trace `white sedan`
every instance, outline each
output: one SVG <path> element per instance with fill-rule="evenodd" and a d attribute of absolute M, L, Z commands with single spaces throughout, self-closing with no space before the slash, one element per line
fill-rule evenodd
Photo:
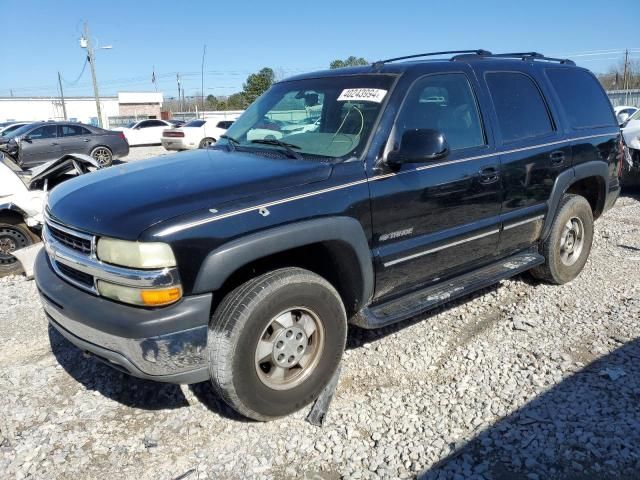
<path fill-rule="evenodd" d="M 113 128 L 114 130 L 123 132 L 130 146 L 149 145 L 160 145 L 163 131 L 169 128 L 173 128 L 174 125 L 168 121 L 156 119 L 149 119 L 131 123 L 126 127 Z"/>
<path fill-rule="evenodd" d="M 161 141 L 166 150 L 183 150 L 199 148 L 205 148 L 215 143 L 227 130 L 233 122 L 229 121 L 207 120 L 195 119 L 178 128 L 173 128 L 164 130 Z"/>

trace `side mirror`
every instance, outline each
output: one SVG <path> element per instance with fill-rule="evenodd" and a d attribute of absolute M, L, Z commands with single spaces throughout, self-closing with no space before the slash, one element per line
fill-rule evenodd
<path fill-rule="evenodd" d="M 407 130 L 403 133 L 400 146 L 398 150 L 390 152 L 387 156 L 387 162 L 391 164 L 412 163 L 418 163 L 428 161 L 441 159 L 447 156 L 450 150 L 444 134 L 438 130 L 430 129 L 414 129 Z"/>
<path fill-rule="evenodd" d="M 27 143 L 31 143 L 32 141 L 30 137 L 28 136 L 30 135 L 25 135 L 25 136 L 21 138 L 21 140 L 27 142 Z"/>

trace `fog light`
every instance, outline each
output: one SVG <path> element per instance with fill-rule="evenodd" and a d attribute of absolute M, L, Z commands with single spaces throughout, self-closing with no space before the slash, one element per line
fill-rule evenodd
<path fill-rule="evenodd" d="M 119 285 L 99 280 L 97 282 L 97 289 L 101 296 L 125 303 L 142 306 L 162 306 L 171 304 L 179 300 L 183 294 L 180 286 L 158 289 L 143 289 Z"/>

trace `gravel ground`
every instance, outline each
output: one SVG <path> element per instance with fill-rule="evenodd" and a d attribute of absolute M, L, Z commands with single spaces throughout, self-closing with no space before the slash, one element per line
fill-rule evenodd
<path fill-rule="evenodd" d="M 307 411 L 270 423 L 254 423 L 238 417 L 213 395 L 208 383 L 185 387 L 157 384 L 131 378 L 88 358 L 46 325 L 33 282 L 14 277 L 0 279 L 0 475 L 4 478 L 194 479 L 257 478 L 294 478 L 547 479 L 632 479 L 640 472 L 640 279 L 640 197 L 625 196 L 597 223 L 593 250 L 584 272 L 573 283 L 560 287 L 538 284 L 526 276 L 507 281 L 404 324 L 373 332 L 356 329 L 350 331 L 340 382 L 324 427 L 319 429 L 303 421 Z"/>
<path fill-rule="evenodd" d="M 125 161 L 131 161 L 143 159 L 148 158 L 155 156 L 160 156 L 170 154 L 176 152 L 167 151 L 164 147 L 160 146 L 142 146 L 138 147 L 130 147 L 130 151 L 128 155 L 120 160 Z"/>

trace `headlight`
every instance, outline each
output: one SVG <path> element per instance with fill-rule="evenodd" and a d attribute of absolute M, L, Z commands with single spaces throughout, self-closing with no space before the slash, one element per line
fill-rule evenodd
<path fill-rule="evenodd" d="M 142 306 L 150 307 L 167 305 L 178 301 L 182 295 L 182 290 L 180 286 L 176 286 L 162 289 L 144 289 L 118 285 L 101 280 L 97 280 L 97 289 L 101 296 L 125 303 Z"/>
<path fill-rule="evenodd" d="M 102 261 L 116 265 L 134 268 L 146 269 L 170 267 L 176 266 L 176 262 L 172 249 L 168 244 L 157 242 L 136 242 L 119 240 L 103 237 L 98 240 L 97 247 L 97 257 Z"/>

